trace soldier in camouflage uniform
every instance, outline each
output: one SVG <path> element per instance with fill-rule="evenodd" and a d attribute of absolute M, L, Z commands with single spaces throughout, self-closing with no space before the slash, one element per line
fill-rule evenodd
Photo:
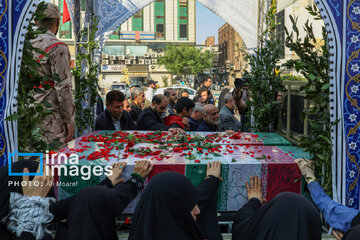
<path fill-rule="evenodd" d="M 57 139 L 64 144 L 71 140 L 74 135 L 74 116 L 75 110 L 72 86 L 72 79 L 70 69 L 70 64 L 71 56 L 67 45 L 59 41 L 56 37 L 59 28 L 60 14 L 58 6 L 50 3 L 46 3 L 45 18 L 37 23 L 39 27 L 48 27 L 49 29 L 45 34 L 39 34 L 36 38 L 31 41 L 32 46 L 40 49 L 46 52 L 48 56 L 34 52 L 34 58 L 41 64 L 40 75 L 44 75 L 51 76 L 58 75 L 59 79 L 58 81 L 50 81 L 50 84 L 55 87 L 42 93 L 35 93 L 34 97 L 37 102 L 48 101 L 52 106 L 48 109 L 53 113 L 46 116 L 40 126 L 40 129 L 46 131 L 45 136 L 49 144 L 54 140 Z"/>

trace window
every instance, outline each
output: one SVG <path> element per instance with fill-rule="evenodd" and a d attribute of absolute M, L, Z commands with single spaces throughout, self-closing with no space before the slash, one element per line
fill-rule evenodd
<path fill-rule="evenodd" d="M 126 46 L 126 53 L 129 54 L 139 56 L 144 56 L 144 54 L 148 52 L 148 47 L 146 46 Z"/>
<path fill-rule="evenodd" d="M 164 39 L 164 24 L 157 24 L 156 27 L 156 39 Z"/>
<path fill-rule="evenodd" d="M 105 54 L 117 56 L 124 55 L 125 49 L 126 48 L 122 45 L 112 45 L 110 46 L 105 46 L 103 52 Z"/>
<path fill-rule="evenodd" d="M 187 24 L 180 24 L 180 39 L 187 39 Z"/>
<path fill-rule="evenodd" d="M 155 0 L 154 4 L 154 8 L 155 20 L 154 18 L 155 23 L 156 39 L 160 40 L 164 40 L 165 38 L 165 0 Z"/>
<path fill-rule="evenodd" d="M 132 31 L 143 31 L 143 10 L 141 10 L 135 14 L 132 19 Z"/>
<path fill-rule="evenodd" d="M 109 38 L 113 40 L 119 40 L 120 38 L 121 27 L 118 28 L 111 34 Z"/>
<path fill-rule="evenodd" d="M 178 0 L 178 40 L 188 40 L 188 0 Z"/>
<path fill-rule="evenodd" d="M 60 25 L 59 34 L 59 38 L 64 39 L 72 39 L 72 28 L 71 21 L 69 21 L 64 24 L 62 24 L 63 18 L 63 1 L 59 1 L 60 17 Z"/>
<path fill-rule="evenodd" d="M 285 22 L 284 17 L 284 10 L 283 10 L 279 12 L 276 17 L 277 24 L 278 24 L 276 28 L 276 38 L 280 41 L 282 53 L 281 59 L 285 57 L 285 37 L 284 26 Z"/>

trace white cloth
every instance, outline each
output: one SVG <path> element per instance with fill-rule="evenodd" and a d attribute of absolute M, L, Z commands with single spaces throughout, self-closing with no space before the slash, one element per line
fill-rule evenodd
<path fill-rule="evenodd" d="M 152 88 L 148 88 L 145 94 L 146 99 L 151 103 L 154 96 L 154 89 Z"/>
<path fill-rule="evenodd" d="M 0 221 L 6 225 L 9 231 L 13 233 L 18 237 L 24 232 L 29 232 L 33 234 L 37 239 L 42 239 L 45 233 L 52 233 L 46 229 L 46 224 L 50 223 L 53 219 L 53 215 L 49 211 L 50 203 L 56 200 L 52 198 L 44 198 L 36 196 L 30 197 L 14 192 L 11 192 L 9 202 L 9 214 Z"/>
<path fill-rule="evenodd" d="M 258 1 L 236 0 L 199 0 L 199 2 L 208 8 L 222 18 L 234 28 L 236 32 L 240 35 L 248 49 L 255 49 L 257 46 L 257 32 L 258 10 Z"/>

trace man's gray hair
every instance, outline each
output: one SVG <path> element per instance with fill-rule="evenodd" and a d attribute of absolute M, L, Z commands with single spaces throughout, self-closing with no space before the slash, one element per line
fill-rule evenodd
<path fill-rule="evenodd" d="M 144 90 L 138 87 L 135 87 L 135 88 L 131 90 L 131 100 L 134 100 L 135 98 L 135 96 L 140 96 L 141 93 L 144 93 Z"/>
<path fill-rule="evenodd" d="M 199 111 L 200 112 L 201 112 L 204 116 L 206 112 L 205 111 L 202 104 L 200 103 L 195 103 L 195 106 L 192 111 L 193 112 Z"/>
<path fill-rule="evenodd" d="M 211 104 L 208 104 L 203 107 L 204 113 L 203 115 L 206 116 L 208 115 L 208 111 L 210 111 L 215 108 L 216 108 L 215 105 Z"/>
<path fill-rule="evenodd" d="M 225 94 L 224 101 L 225 104 L 229 102 L 229 101 L 233 99 L 232 93 L 229 92 Z"/>

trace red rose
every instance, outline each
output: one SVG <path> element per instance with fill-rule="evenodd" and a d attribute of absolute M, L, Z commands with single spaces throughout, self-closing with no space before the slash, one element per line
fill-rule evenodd
<path fill-rule="evenodd" d="M 124 224 L 130 224 L 130 217 L 126 217 L 125 222 L 124 220 Z"/>
<path fill-rule="evenodd" d="M 49 154 L 50 158 L 52 155 L 56 155 L 58 153 L 54 151 L 50 151 Z M 62 153 L 65 149 L 62 149 L 64 150 L 61 150 Z"/>

